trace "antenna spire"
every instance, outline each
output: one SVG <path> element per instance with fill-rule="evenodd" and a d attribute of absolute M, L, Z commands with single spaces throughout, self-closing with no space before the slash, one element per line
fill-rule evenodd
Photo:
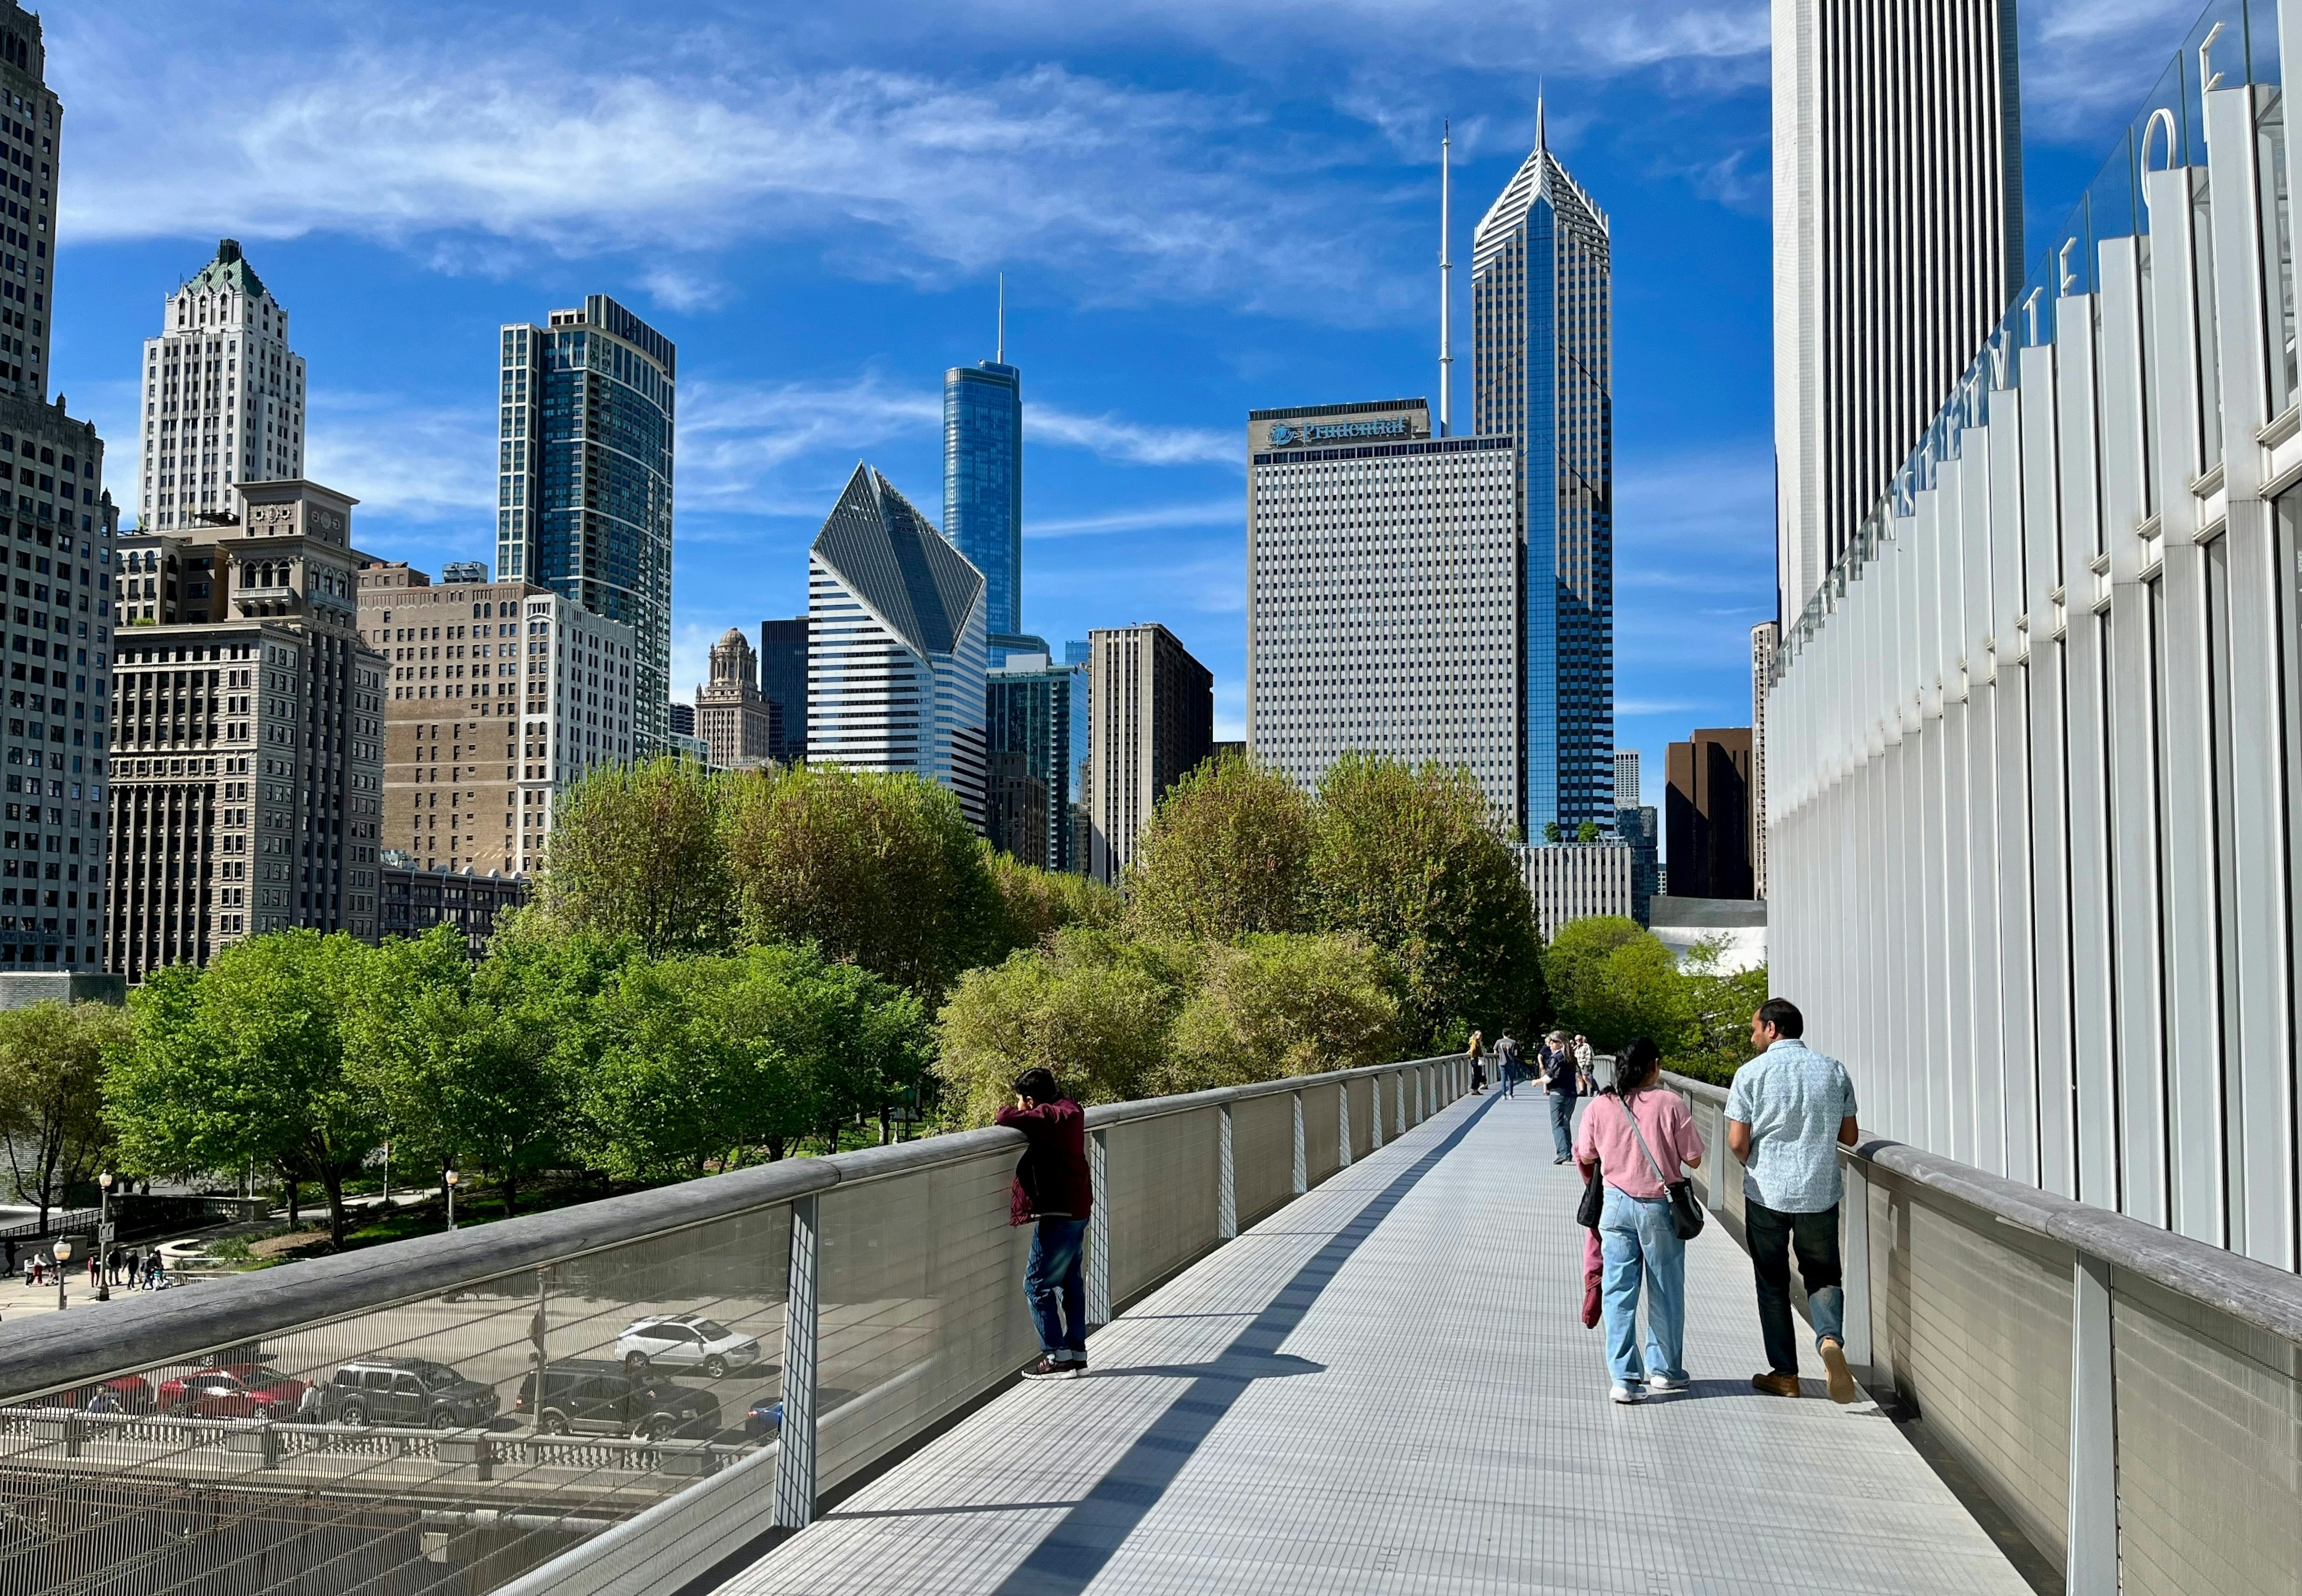
<path fill-rule="evenodd" d="M 998 276 L 996 349 L 996 360 L 997 364 L 1004 365 L 1004 271 Z"/>
<path fill-rule="evenodd" d="M 1441 296 L 1440 328 L 1439 433 L 1442 438 L 1451 434 L 1451 301 L 1450 202 L 1451 121 L 1442 122 L 1441 172 Z"/>
<path fill-rule="evenodd" d="M 1547 133 L 1544 102 L 1544 92 L 1542 83 L 1539 78 L 1536 123 L 1536 147 L 1539 151 L 1547 150 Z"/>

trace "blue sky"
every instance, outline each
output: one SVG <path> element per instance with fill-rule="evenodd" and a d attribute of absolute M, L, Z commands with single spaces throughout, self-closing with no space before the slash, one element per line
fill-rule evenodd
<path fill-rule="evenodd" d="M 664 330 L 681 349 L 674 680 L 690 686 L 719 631 L 804 609 L 805 547 L 859 457 L 940 517 L 940 373 L 992 353 L 995 273 L 1009 274 L 1008 351 L 1027 384 L 1025 626 L 1060 643 L 1093 626 L 1163 620 L 1216 673 L 1218 735 L 1243 735 L 1243 429 L 1249 407 L 1435 393 L 1438 127 L 1455 120 L 1457 250 L 1529 146 L 1540 80 L 1554 147 L 1612 217 L 1616 265 L 1618 743 L 1642 749 L 1656 802 L 1663 744 L 1691 727 L 1748 721 L 1747 627 L 1772 609 L 1766 5 L 1475 0 L 1107 0 L 1103 5 L 855 0 L 839 6 L 365 4 L 107 1 L 46 11 L 51 78 L 67 104 L 55 383 L 110 439 L 115 496 L 132 506 L 136 360 L 169 290 L 231 234 L 290 312 L 311 383 L 309 474 L 357 497 L 359 545 L 424 566 L 492 556 L 494 329 L 608 291 Z M 2023 12 L 2028 205 L 2043 236 L 2180 39 L 2188 0 L 2031 0 Z M 1468 265 L 1458 270 L 1458 416 L 1468 414 Z"/>

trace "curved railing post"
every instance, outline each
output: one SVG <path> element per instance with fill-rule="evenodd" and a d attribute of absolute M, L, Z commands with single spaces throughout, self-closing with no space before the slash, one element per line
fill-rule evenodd
<path fill-rule="evenodd" d="M 1107 1131 L 1099 1129 L 1090 1133 L 1088 1150 L 1092 1187 L 1092 1200 L 1085 1281 L 1086 1316 L 1089 1329 L 1110 1323 L 1113 1315 L 1110 1266 L 1110 1223 L 1107 1194 Z"/>
<path fill-rule="evenodd" d="M 782 1410 L 776 1483 L 777 1525 L 793 1531 L 811 1524 L 816 1506 L 816 1413 L 819 1323 L 819 1203 L 813 1193 L 792 1201 L 789 1263 L 785 1321 Z"/>
<path fill-rule="evenodd" d="M 1380 1072 L 1369 1076 L 1370 1094 L 1370 1138 L 1371 1152 L 1381 1149 L 1384 1140 L 1383 1120 L 1383 1078 Z"/>
<path fill-rule="evenodd" d="M 1339 1101 L 1339 1168 L 1347 1168 L 1352 1160 L 1351 1133 L 1348 1094 L 1350 1082 L 1347 1079 L 1338 1083 Z"/>
<path fill-rule="evenodd" d="M 1238 1234 L 1238 1218 L 1233 1112 L 1230 1102 L 1219 1106 L 1218 1235 L 1221 1239 L 1235 1239 Z"/>
<path fill-rule="evenodd" d="M 1293 1115 L 1292 1146 L 1293 1149 L 1293 1193 L 1298 1197 L 1308 1191 L 1307 1163 L 1304 1112 L 1301 1094 L 1298 1090 L 1290 1094 Z"/>

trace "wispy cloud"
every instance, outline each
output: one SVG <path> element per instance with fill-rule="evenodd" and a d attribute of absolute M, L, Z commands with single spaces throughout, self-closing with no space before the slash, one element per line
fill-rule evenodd
<path fill-rule="evenodd" d="M 1241 434 L 1206 428 L 1148 424 L 1110 415 L 1083 416 L 1044 405 L 1027 407 L 1025 421 L 1026 441 L 1041 441 L 1088 449 L 1111 461 L 1153 466 L 1220 465 L 1244 471 L 1244 441 Z"/>
<path fill-rule="evenodd" d="M 493 411 L 463 407 L 433 408 L 410 404 L 403 394 L 349 391 L 332 386 L 314 388 L 307 431 L 307 475 L 358 498 L 363 516 L 386 515 L 409 522 L 467 521 L 477 528 L 481 542 L 492 546 L 496 482 L 494 465 L 496 416 Z"/>
<path fill-rule="evenodd" d="M 2185 29 L 2199 15 L 2200 0 L 2044 0 L 2023 9 L 2022 116 L 2026 133 L 2089 147 L 2105 141 L 2111 130 L 2138 111 L 2153 86 L 2171 65 L 2182 42 Z M 2235 65 L 2237 40 L 2226 31 L 2224 40 Z"/>
<path fill-rule="evenodd" d="M 1244 501 L 1235 497 L 1174 504 L 1146 506 L 1138 508 L 1091 515 L 1026 521 L 1025 533 L 1028 540 L 1063 539 L 1172 527 L 1199 527 L 1244 524 Z"/>

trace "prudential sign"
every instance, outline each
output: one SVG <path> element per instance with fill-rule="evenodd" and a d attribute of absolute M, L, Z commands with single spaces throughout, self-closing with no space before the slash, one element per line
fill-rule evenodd
<path fill-rule="evenodd" d="M 1270 448 L 1298 447 L 1335 441 L 1407 437 L 1411 435 L 1407 419 L 1395 417 L 1387 419 L 1349 422 L 1290 424 L 1273 424 L 1268 435 Z"/>

